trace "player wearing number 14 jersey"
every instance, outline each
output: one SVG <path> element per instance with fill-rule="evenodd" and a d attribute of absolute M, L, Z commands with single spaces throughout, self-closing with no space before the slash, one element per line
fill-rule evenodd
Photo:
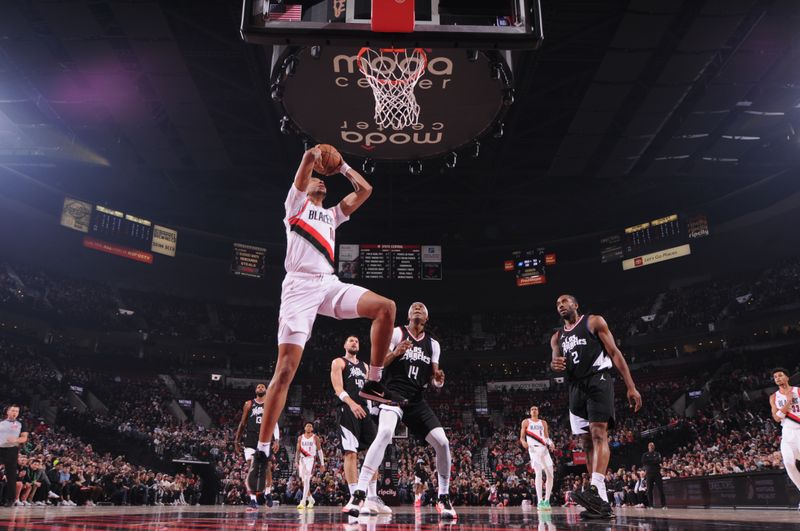
<path fill-rule="evenodd" d="M 399 407 L 381 403 L 378 426 L 378 432 L 364 459 L 357 488 L 350 503 L 346 507 L 352 516 L 359 516 L 369 482 L 382 462 L 386 448 L 391 442 L 398 421 L 402 420 L 412 434 L 419 440 L 428 442 L 435 449 L 438 484 L 438 498 L 437 509 L 442 518 L 456 519 L 456 514 L 449 499 L 449 487 L 451 464 L 449 441 L 439 420 L 424 398 L 424 391 L 431 382 L 437 389 L 444 385 L 445 373 L 439 368 L 440 344 L 424 330 L 428 319 L 428 311 L 423 303 L 414 302 L 408 310 L 409 325 L 394 329 L 391 341 L 391 351 L 386 358 L 386 368 L 383 381 L 387 390 L 406 397 L 409 403 Z"/>

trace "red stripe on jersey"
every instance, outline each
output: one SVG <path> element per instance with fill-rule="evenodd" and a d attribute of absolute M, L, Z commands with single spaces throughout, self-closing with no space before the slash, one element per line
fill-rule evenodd
<path fill-rule="evenodd" d="M 791 413 L 787 413 L 786 418 L 795 422 L 796 423 L 800 424 L 800 417 L 790 412 Z"/>
<path fill-rule="evenodd" d="M 533 438 L 541 444 L 546 446 L 547 445 L 546 441 L 536 434 L 526 429 L 526 434 L 531 437 Z"/>
<path fill-rule="evenodd" d="M 313 238 L 317 244 L 319 244 L 327 255 L 327 257 L 332 263 L 334 260 L 334 252 L 330 245 L 318 231 L 302 220 L 297 218 L 294 218 L 289 221 L 290 225 L 303 229 L 309 236 Z"/>
<path fill-rule="evenodd" d="M 304 450 L 302 446 L 300 448 L 300 452 L 306 457 L 312 457 L 312 454 L 307 452 L 308 451 Z"/>
<path fill-rule="evenodd" d="M 305 201 L 300 209 L 297 214 L 289 218 L 288 220 L 290 224 L 299 218 L 304 211 L 308 204 L 310 200 L 306 198 L 306 201 Z"/>

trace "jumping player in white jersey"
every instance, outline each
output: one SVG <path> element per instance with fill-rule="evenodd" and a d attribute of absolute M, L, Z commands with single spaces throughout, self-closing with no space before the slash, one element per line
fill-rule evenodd
<path fill-rule="evenodd" d="M 770 396 L 770 402 L 773 419 L 781 424 L 782 428 L 781 450 L 784 466 L 790 478 L 800 491 L 800 473 L 795 462 L 800 459 L 800 392 L 797 387 L 789 386 L 789 373 L 787 369 L 781 368 L 776 368 L 772 370 L 774 382 L 778 385 L 778 390 Z"/>
<path fill-rule="evenodd" d="M 317 314 L 342 319 L 368 318 L 372 320 L 370 368 L 367 381 L 358 395 L 379 403 L 403 404 L 404 398 L 385 391 L 380 383 L 385 357 L 388 351 L 395 317 L 395 302 L 358 286 L 341 282 L 334 273 L 335 230 L 371 196 L 372 187 L 359 173 L 343 162 L 339 170 L 355 189 L 333 208 L 323 208 L 327 190 L 324 180 L 311 176 L 315 162 L 321 159 L 321 149 L 313 148 L 305 152 L 286 200 L 284 222 L 287 234 L 286 273 L 282 286 L 278 333 L 278 360 L 265 399 L 266 404 L 257 448 L 269 455 L 269 437 L 286 402 L 287 393 L 301 359 L 305 343 L 310 335 Z"/>
<path fill-rule="evenodd" d="M 549 427 L 546 421 L 539 419 L 539 408 L 533 405 L 530 409 L 530 418 L 524 419 L 521 425 L 520 444 L 529 451 L 531 466 L 535 473 L 534 483 L 538 501 L 538 509 L 544 511 L 551 511 L 550 500 L 553 483 L 553 472 L 554 464 L 549 450 L 553 448 L 553 443 L 549 436 Z M 542 472 L 546 473 L 545 496 L 542 497 Z"/>
<path fill-rule="evenodd" d="M 325 468 L 324 455 L 321 448 L 321 443 L 319 437 L 313 433 L 313 425 L 307 422 L 304 427 L 304 433 L 299 436 L 295 456 L 295 464 L 297 468 L 299 476 L 303 484 L 303 496 L 301 501 L 296 508 L 301 509 L 310 509 L 314 507 L 315 502 L 314 497 L 310 495 L 311 479 L 316 459 L 315 456 L 319 456 L 320 462 L 320 471 L 324 472 Z"/>

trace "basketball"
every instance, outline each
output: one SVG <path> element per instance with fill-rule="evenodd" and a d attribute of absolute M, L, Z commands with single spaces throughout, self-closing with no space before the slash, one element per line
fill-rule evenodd
<path fill-rule="evenodd" d="M 341 155 L 336 149 L 336 148 L 328 144 L 320 144 L 314 147 L 318 148 L 323 152 L 319 160 L 315 162 L 314 171 L 325 176 L 329 176 L 335 174 L 341 166 L 343 162 Z"/>

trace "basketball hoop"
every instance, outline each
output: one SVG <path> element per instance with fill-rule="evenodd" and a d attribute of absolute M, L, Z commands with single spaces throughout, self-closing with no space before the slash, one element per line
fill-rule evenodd
<path fill-rule="evenodd" d="M 376 125 L 384 129 L 399 130 L 419 123 L 420 107 L 415 98 L 414 89 L 427 67 L 427 56 L 423 48 L 383 48 L 376 50 L 365 47 L 360 50 L 358 57 L 359 70 L 363 73 L 373 92 L 375 99 L 375 111 L 374 118 Z"/>

